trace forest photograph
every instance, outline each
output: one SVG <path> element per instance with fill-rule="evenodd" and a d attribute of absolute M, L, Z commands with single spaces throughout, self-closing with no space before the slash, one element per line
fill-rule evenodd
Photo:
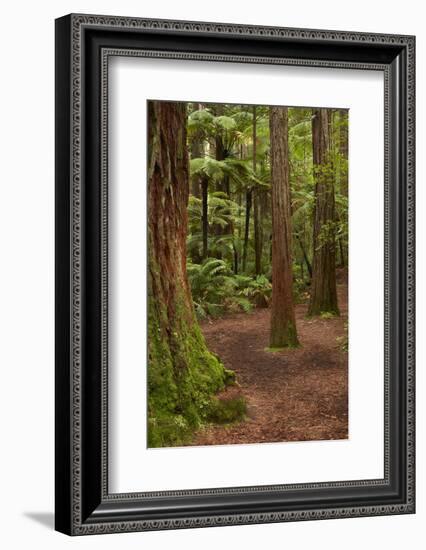
<path fill-rule="evenodd" d="M 275 106 L 150 100 L 147 104 L 148 303 L 147 428 L 149 448 L 305 441 L 348 439 L 348 162 L 349 110 L 338 108 Z"/>

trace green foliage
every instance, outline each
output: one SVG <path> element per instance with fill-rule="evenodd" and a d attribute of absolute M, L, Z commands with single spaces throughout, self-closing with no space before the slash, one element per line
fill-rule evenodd
<path fill-rule="evenodd" d="M 309 275 L 306 271 L 302 276 L 301 264 L 293 263 L 293 297 L 295 303 L 305 303 L 309 298 L 309 293 L 308 291 L 310 282 Z"/>
<path fill-rule="evenodd" d="M 214 117 L 212 113 L 207 109 L 195 110 L 197 111 L 192 112 L 188 118 L 187 129 L 190 136 L 195 133 L 206 132 L 211 132 L 214 127 Z"/>
<path fill-rule="evenodd" d="M 237 124 L 235 119 L 231 117 L 225 116 L 219 116 L 214 119 L 214 122 L 216 126 L 216 127 L 219 131 L 223 130 L 224 131 L 233 131 L 237 129 Z"/>
<path fill-rule="evenodd" d="M 258 307 L 268 307 L 270 303 L 272 292 L 272 285 L 268 278 L 262 274 L 257 276 L 253 279 L 249 278 L 246 279 L 250 279 L 246 282 L 246 287 L 241 290 L 242 294 L 248 298 L 250 302 L 254 304 Z"/>
<path fill-rule="evenodd" d="M 202 319 L 210 316 L 217 317 L 227 312 L 245 311 L 247 312 L 251 310 L 251 302 L 238 292 L 239 276 L 234 276 L 224 260 L 213 258 L 208 258 L 201 264 L 194 264 L 188 261 L 187 270 L 190 283 L 195 310 L 198 318 Z"/>
<path fill-rule="evenodd" d="M 225 263 L 221 260 L 213 258 L 208 258 L 201 264 L 194 264 L 188 261 L 187 268 L 195 310 L 198 318 L 204 318 L 209 315 L 214 316 L 218 316 L 221 311 L 221 303 L 225 295 L 224 288 L 224 282 L 226 281 L 228 269 Z"/>
<path fill-rule="evenodd" d="M 300 346 L 298 345 L 289 345 L 291 346 L 281 347 L 265 347 L 264 350 L 265 352 L 270 353 L 277 353 L 281 352 L 285 350 L 286 351 L 290 349 L 296 349 Z"/>
<path fill-rule="evenodd" d="M 195 135 L 199 138 L 201 134 L 207 142 L 213 143 L 214 139 L 220 136 L 226 150 L 230 152 L 238 142 L 244 140 L 244 133 L 252 124 L 252 115 L 247 111 L 242 110 L 241 107 L 233 106 L 226 106 L 226 113 L 216 116 L 213 114 L 214 106 L 209 107 L 194 111 L 188 116 L 188 132 L 190 139 Z"/>
<path fill-rule="evenodd" d="M 335 235 L 337 239 L 341 240 L 345 247 L 347 248 L 348 244 L 348 197 L 336 192 L 335 197 L 337 215 L 336 218 Z"/>
<path fill-rule="evenodd" d="M 348 352 L 349 347 L 348 330 L 348 324 L 347 321 L 344 325 L 345 331 L 345 335 L 340 337 L 337 337 L 336 340 L 341 350 L 345 352 Z"/>
<path fill-rule="evenodd" d="M 212 255 L 220 257 L 223 256 L 231 258 L 236 240 L 234 236 L 229 234 L 223 234 L 217 235 L 212 230 L 213 226 L 225 228 L 236 220 L 240 215 L 240 206 L 232 200 L 228 199 L 223 192 L 212 192 L 209 194 L 208 209 L 208 225 L 209 229 L 208 240 L 208 249 Z M 202 200 L 191 195 L 189 198 L 188 211 L 188 216 L 189 230 L 187 240 L 187 244 L 188 252 L 191 258 L 197 257 L 201 259 L 202 243 Z"/>
<path fill-rule="evenodd" d="M 320 318 L 323 319 L 331 319 L 337 316 L 334 313 L 326 311 L 327 312 L 321 312 L 320 314 Z"/>
<path fill-rule="evenodd" d="M 234 218 L 240 215 L 240 211 L 241 209 L 237 203 L 227 198 L 225 193 L 221 192 L 212 192 L 209 194 L 208 207 L 208 224 L 210 228 L 215 225 L 219 225 L 225 227 L 234 220 Z M 195 233 L 200 232 L 202 220 L 202 200 L 192 195 L 189 197 L 188 212 L 188 219 L 190 231 L 189 234 L 190 238 Z"/>
<path fill-rule="evenodd" d="M 255 185 L 264 185 L 262 181 L 257 178 L 248 162 L 230 157 L 228 157 L 223 160 L 217 160 L 208 156 L 200 158 L 195 158 L 190 161 L 190 171 L 191 177 L 205 177 L 211 182 L 217 182 L 222 180 L 226 176 L 236 183 L 239 188 L 246 188 Z"/>
<path fill-rule="evenodd" d="M 200 264 L 193 263 L 188 259 L 187 268 L 195 310 L 198 318 L 203 319 L 209 316 L 217 317 L 226 313 L 249 312 L 255 307 L 266 307 L 269 303 L 272 290 L 270 282 L 263 274 L 254 278 L 244 275 L 235 275 L 224 260 L 215 258 L 209 258 Z"/>
<path fill-rule="evenodd" d="M 336 237 L 336 231 L 337 225 L 336 221 L 330 221 L 327 223 L 323 223 L 323 224 L 318 235 L 318 242 L 317 247 L 320 248 L 328 243 L 333 241 Z"/>
<path fill-rule="evenodd" d="M 296 228 L 300 230 L 304 223 L 312 218 L 315 203 L 314 188 L 309 185 L 302 189 L 297 189 L 292 192 L 292 222 Z"/>

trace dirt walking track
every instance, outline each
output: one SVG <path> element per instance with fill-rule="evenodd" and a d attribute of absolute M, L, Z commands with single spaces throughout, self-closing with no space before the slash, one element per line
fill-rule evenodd
<path fill-rule="evenodd" d="M 347 288 L 342 284 L 338 286 L 340 317 L 328 319 L 317 318 L 311 319 L 306 318 L 307 306 L 303 304 L 296 306 L 296 317 L 300 348 L 272 353 L 264 350 L 268 345 L 270 310 L 258 309 L 248 314 L 238 314 L 202 323 L 202 329 L 210 349 L 220 357 L 226 367 L 236 372 L 239 387 L 226 390 L 231 396 L 239 392 L 245 396 L 248 407 L 248 414 L 245 421 L 227 426 L 210 426 L 198 432 L 192 444 L 197 445 L 336 439 L 346 439 L 348 431 L 348 398 L 347 354 L 342 350 L 338 338 L 345 335 L 344 324 L 347 320 Z"/>

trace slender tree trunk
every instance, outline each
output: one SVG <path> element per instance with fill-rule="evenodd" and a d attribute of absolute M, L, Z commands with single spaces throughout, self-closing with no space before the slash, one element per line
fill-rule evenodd
<path fill-rule="evenodd" d="M 249 232 L 250 226 L 250 216 L 252 204 L 252 190 L 248 190 L 246 193 L 246 203 L 245 226 L 244 240 L 243 249 L 243 253 L 242 268 L 245 273 L 246 270 L 247 257 L 248 249 Z"/>
<path fill-rule="evenodd" d="M 203 146 L 203 131 L 197 131 L 192 137 L 190 144 L 190 150 L 191 160 L 196 158 L 200 158 L 204 155 Z M 201 198 L 200 193 L 200 176 L 193 176 L 191 183 L 191 194 L 197 198 Z M 202 108 L 202 104 L 194 104 L 194 111 L 200 110 Z"/>
<path fill-rule="evenodd" d="M 340 260 L 340 267 L 345 267 L 346 263 L 345 258 L 344 247 L 342 241 L 342 239 L 339 239 Z"/>
<path fill-rule="evenodd" d="M 262 245 L 262 232 L 260 216 L 260 208 L 259 189 L 254 189 L 253 196 L 253 205 L 254 227 L 254 238 L 255 260 L 255 272 L 257 276 L 261 273 Z M 256 106 L 253 106 L 253 171 L 256 175 L 257 164 L 256 160 L 257 150 L 257 133 L 256 110 Z"/>
<path fill-rule="evenodd" d="M 312 278 L 312 267 L 308 257 L 307 254 L 303 241 L 298 235 L 297 237 L 296 237 L 302 251 L 303 257 L 306 264 L 307 269 L 309 274 L 309 277 Z"/>
<path fill-rule="evenodd" d="M 215 158 L 219 161 L 225 160 L 229 154 L 225 147 L 225 144 L 222 135 L 218 134 L 215 138 Z M 227 222 L 225 226 L 218 224 L 213 224 L 211 231 L 212 234 L 218 237 L 224 235 L 233 235 L 233 226 L 232 222 Z M 230 181 L 228 176 L 224 175 L 223 179 L 216 182 L 215 191 L 224 193 L 230 199 Z M 224 114 L 224 108 L 222 104 L 217 104 L 214 108 L 214 112 L 215 116 L 220 116 Z M 220 250 L 216 250 L 215 257 L 222 259 L 222 253 Z"/>
<path fill-rule="evenodd" d="M 205 177 L 201 179 L 202 201 L 202 260 L 206 259 L 208 255 L 208 179 Z"/>
<path fill-rule="evenodd" d="M 298 345 L 293 299 L 293 288 L 291 230 L 291 210 L 288 155 L 288 109 L 281 107 L 270 107 L 271 170 L 272 194 L 272 296 L 270 342 L 270 348 L 294 347 Z"/>
<path fill-rule="evenodd" d="M 334 180 L 330 150 L 330 111 L 326 109 L 319 109 L 314 111 L 312 121 L 313 156 L 315 184 L 315 198 L 313 240 L 313 260 L 311 293 L 308 311 L 309 315 L 318 315 L 326 312 L 339 315 L 337 300 L 335 246 L 335 209 Z"/>
<path fill-rule="evenodd" d="M 270 212 L 269 201 L 269 197 L 268 190 L 265 189 L 260 193 L 259 198 L 259 204 L 260 216 L 261 220 L 265 219 L 269 216 Z M 265 235 L 264 226 L 261 222 L 262 237 L 261 235 L 262 241 L 262 247 L 265 240 Z M 260 168 L 263 173 L 265 166 L 265 161 L 262 159 Z"/>
<path fill-rule="evenodd" d="M 239 261 L 237 248 L 236 247 L 234 242 L 233 247 L 233 267 L 235 275 L 238 275 L 239 267 Z"/>
<path fill-rule="evenodd" d="M 262 265 L 263 243 L 263 233 L 261 211 L 261 193 L 259 189 L 256 189 L 254 195 L 253 201 L 254 219 L 254 228 L 255 250 L 255 271 L 256 275 L 260 275 L 262 272 Z"/>
<path fill-rule="evenodd" d="M 148 148 L 149 167 L 148 174 L 148 401 L 148 445 L 152 447 L 177 444 L 182 442 L 189 429 L 198 425 L 202 420 L 205 401 L 210 395 L 223 387 L 227 376 L 226 371 L 217 358 L 209 352 L 195 318 L 191 294 L 186 269 L 187 206 L 189 191 L 189 176 L 186 140 L 186 103 L 152 101 L 148 103 L 149 125 Z M 178 414 L 181 421 L 179 425 L 175 422 Z"/>
<path fill-rule="evenodd" d="M 215 156 L 216 160 L 221 161 L 226 160 L 226 151 L 224 147 L 223 138 L 218 134 L 215 139 Z M 216 186 L 216 191 L 226 193 L 226 186 L 225 177 L 221 180 L 217 181 Z"/>
<path fill-rule="evenodd" d="M 240 257 L 240 264 L 242 260 L 242 254 L 241 245 L 243 233 L 242 213 L 243 207 L 243 195 L 242 191 L 239 191 L 238 196 L 239 216 L 238 231 L 238 235 L 237 233 L 238 238 Z M 239 158 L 242 158 L 242 154 L 241 152 L 241 157 Z"/>
<path fill-rule="evenodd" d="M 226 150 L 222 135 L 218 134 L 215 138 L 215 156 L 216 160 L 221 161 L 226 159 L 228 155 L 228 151 Z M 219 191 L 229 195 L 229 179 L 226 175 L 224 178 L 216 183 L 216 191 Z M 217 104 L 214 109 L 215 116 L 220 116 L 224 114 L 224 109 L 222 104 Z M 218 229 L 222 229 L 220 225 Z"/>
<path fill-rule="evenodd" d="M 222 135 L 218 133 L 215 137 L 214 141 L 215 147 L 215 159 L 219 161 L 225 160 L 227 153 L 225 149 L 225 145 L 223 141 Z M 213 224 L 211 230 L 212 235 L 219 236 L 224 235 L 230 233 L 229 226 L 224 227 L 220 224 Z M 223 180 L 217 180 L 215 184 L 214 191 L 218 192 L 227 193 L 227 186 L 229 189 L 229 181 L 227 185 L 226 178 L 221 179 Z M 214 115 L 219 116 L 223 115 L 224 109 L 222 104 L 216 104 L 213 108 Z M 217 258 L 221 258 L 222 254 L 218 250 L 215 254 Z"/>

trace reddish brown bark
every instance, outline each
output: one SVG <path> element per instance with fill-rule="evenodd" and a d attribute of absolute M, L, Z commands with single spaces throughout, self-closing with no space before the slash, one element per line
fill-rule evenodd
<path fill-rule="evenodd" d="M 291 243 L 291 214 L 288 151 L 288 109 L 283 107 L 270 107 L 271 168 L 272 222 L 272 294 L 271 317 L 270 348 L 293 347 L 298 345 L 293 299 L 293 285 Z"/>
<path fill-rule="evenodd" d="M 347 122 L 348 114 L 347 110 L 341 109 L 338 111 L 339 119 L 339 133 L 338 140 L 339 144 L 340 162 L 341 163 L 344 158 L 347 162 L 348 156 L 348 126 Z M 347 168 L 344 172 L 339 165 L 339 175 L 340 191 L 342 195 L 347 196 L 348 194 L 348 175 Z"/>
<path fill-rule="evenodd" d="M 337 169 L 337 176 L 340 194 L 348 198 L 348 168 L 347 164 L 348 158 L 348 114 L 347 110 L 341 109 L 337 111 L 338 117 L 338 147 L 339 157 Z M 348 250 L 347 243 L 343 242 L 342 238 L 339 238 L 340 267 L 345 267 L 348 262 Z"/>
<path fill-rule="evenodd" d="M 211 395 L 223 387 L 228 375 L 219 360 L 208 351 L 195 317 L 186 268 L 187 207 L 189 192 L 189 176 L 186 127 L 186 103 L 153 101 L 148 104 L 149 124 L 148 215 L 148 349 L 149 353 L 148 372 L 148 446 L 164 446 L 182 443 L 191 431 L 201 423 L 205 405 Z"/>
<path fill-rule="evenodd" d="M 186 144 L 186 104 L 173 102 L 149 102 L 149 151 L 148 216 L 149 264 L 153 296 L 161 300 L 161 305 L 166 305 L 169 319 L 174 318 L 176 306 L 176 292 L 183 290 L 181 298 L 186 306 L 182 312 L 190 322 L 193 318 L 191 299 L 186 271 L 187 208 L 189 192 L 189 177 L 188 156 Z"/>
<path fill-rule="evenodd" d="M 335 237 L 335 196 L 330 143 L 330 119 L 331 111 L 326 109 L 319 109 L 314 111 L 312 121 L 313 163 L 314 163 L 315 193 L 314 223 L 313 232 L 313 257 L 311 293 L 309 307 L 309 315 L 318 315 L 322 313 L 338 314 L 336 282 Z"/>

